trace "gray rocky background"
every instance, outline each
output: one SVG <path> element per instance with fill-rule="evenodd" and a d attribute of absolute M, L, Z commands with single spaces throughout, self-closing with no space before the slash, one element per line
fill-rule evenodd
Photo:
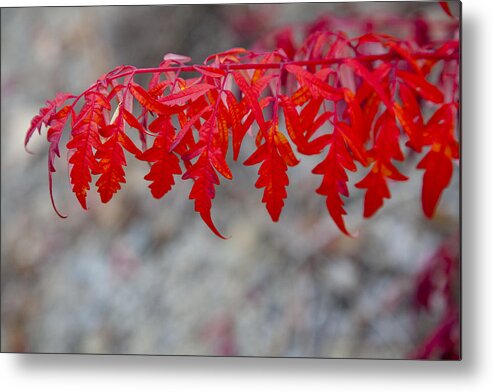
<path fill-rule="evenodd" d="M 146 166 L 129 158 L 126 186 L 108 205 L 100 205 L 95 191 L 90 194 L 88 211 L 82 211 L 70 191 L 63 159 L 58 162 L 54 190 L 59 207 L 70 218 L 61 220 L 52 210 L 48 190 L 45 138 L 34 137 L 31 145 L 34 155 L 25 154 L 23 140 L 30 121 L 40 107 L 58 91 L 81 92 L 103 73 L 123 63 L 144 67 L 157 66 L 166 52 L 183 53 L 200 62 L 209 54 L 237 46 L 246 46 L 274 27 L 293 22 L 308 21 L 323 13 L 352 15 L 355 4 L 273 5 L 51 8 L 1 9 L 1 341 L 3 351 L 338 357 L 405 358 L 429 332 L 441 310 L 439 302 L 427 316 L 416 317 L 411 301 L 415 275 L 443 240 L 459 231 L 459 198 L 458 167 L 451 185 L 445 192 L 435 219 L 427 220 L 421 212 L 420 197 L 422 173 L 413 169 L 419 157 L 403 170 L 412 178 L 408 183 L 391 185 L 392 198 L 372 220 L 362 220 L 362 193 L 353 187 L 353 198 L 348 201 L 348 228 L 360 231 L 357 240 L 341 236 L 326 211 L 323 198 L 315 194 L 321 177 L 309 174 L 317 161 L 306 159 L 290 171 L 289 195 L 279 223 L 272 223 L 261 201 L 261 192 L 254 188 L 257 169 L 232 163 L 233 182 L 223 181 L 214 202 L 213 217 L 221 231 L 232 238 L 226 241 L 216 238 L 193 211 L 193 203 L 188 200 L 189 182 L 180 181 L 174 190 L 162 200 L 153 199 L 143 178 Z M 394 11 L 411 17 L 417 10 L 430 17 L 442 17 L 439 7 L 428 3 L 374 4 L 358 9 L 374 15 Z"/>

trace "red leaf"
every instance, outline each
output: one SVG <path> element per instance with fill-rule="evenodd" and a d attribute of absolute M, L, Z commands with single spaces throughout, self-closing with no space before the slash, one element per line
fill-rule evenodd
<path fill-rule="evenodd" d="M 329 100 L 338 100 L 342 98 L 342 94 L 340 90 L 331 86 L 316 75 L 314 75 L 301 67 L 296 65 L 288 65 L 284 68 L 289 72 L 295 75 L 298 80 L 300 85 L 308 87 L 314 97 L 316 98 L 319 96 Z"/>
<path fill-rule="evenodd" d="M 129 126 L 138 130 L 141 137 L 141 139 L 145 140 L 145 135 L 148 133 L 141 123 L 129 112 L 126 109 L 122 108 L 122 114 L 124 119 L 128 124 Z"/>
<path fill-rule="evenodd" d="M 441 7 L 447 15 L 448 15 L 453 18 L 454 17 L 449 7 L 448 1 L 440 1 L 439 3 Z"/>
<path fill-rule="evenodd" d="M 121 189 L 120 183 L 125 183 L 125 174 L 123 166 L 126 166 L 126 161 L 123 149 L 121 145 L 120 132 L 118 128 L 114 126 L 114 132 L 96 153 L 96 158 L 99 159 L 99 166 L 101 174 L 96 183 L 101 200 L 103 203 L 107 203 L 117 191 Z"/>
<path fill-rule="evenodd" d="M 194 181 L 189 197 L 191 200 L 195 200 L 195 211 L 198 212 L 203 220 L 214 233 L 222 239 L 227 239 L 218 231 L 213 222 L 211 216 L 212 200 L 215 196 L 215 185 L 219 185 L 219 179 L 207 156 L 207 153 L 201 155 L 195 164 L 191 166 L 183 176 L 183 179 L 187 179 L 192 178 Z"/>
<path fill-rule="evenodd" d="M 387 107 L 390 112 L 393 113 L 393 105 L 386 91 L 385 92 L 385 87 L 382 83 L 382 79 L 374 73 L 370 71 L 364 66 L 355 59 L 348 59 L 344 62 L 355 70 L 354 71 L 368 83 L 374 90 L 379 96 L 382 101 Z M 379 71 L 381 73 L 385 70 L 383 69 Z M 386 64 L 390 70 L 390 65 Z"/>
<path fill-rule="evenodd" d="M 155 139 L 152 147 L 142 153 L 138 158 L 144 161 L 152 163 L 149 173 L 143 178 L 151 182 L 149 187 L 153 196 L 158 199 L 161 198 L 170 191 L 175 183 L 174 176 L 182 173 L 179 163 L 179 160 L 175 153 L 169 151 L 175 134 L 175 130 L 169 118 L 164 116 L 158 118 L 151 123 L 150 129 L 158 135 Z"/>
<path fill-rule="evenodd" d="M 202 116 L 208 112 L 212 111 L 212 107 L 211 106 L 207 106 L 203 108 L 190 119 L 187 122 L 182 128 L 177 135 L 173 142 L 170 146 L 170 151 L 173 151 L 178 145 L 194 125 Z"/>
<path fill-rule="evenodd" d="M 227 179 L 231 180 L 233 177 L 221 150 L 219 149 L 214 149 L 216 150 L 211 150 L 209 158 L 211 163 L 216 170 L 224 177 Z"/>
<path fill-rule="evenodd" d="M 298 147 L 298 150 L 300 150 L 300 145 L 302 149 L 305 142 L 301 137 L 304 134 L 301 125 L 300 118 L 296 107 L 290 98 L 284 95 L 279 95 L 279 102 L 283 110 L 286 128 L 291 139 Z"/>
<path fill-rule="evenodd" d="M 409 50 L 405 48 L 402 44 L 403 43 L 399 44 L 393 41 L 389 41 L 384 44 L 392 49 L 404 59 L 408 62 L 409 65 L 413 68 L 416 73 L 420 74 L 421 70 L 415 58 L 410 54 Z"/>
<path fill-rule="evenodd" d="M 225 76 L 226 76 L 226 72 L 223 70 L 219 68 L 202 65 L 194 65 L 193 68 L 205 76 L 207 76 L 215 78 L 221 78 Z"/>
<path fill-rule="evenodd" d="M 247 112 L 246 106 L 242 106 L 240 105 L 231 91 L 225 91 L 228 108 L 227 108 L 230 116 L 232 133 L 233 145 L 233 159 L 237 160 L 239 153 L 240 147 L 243 139 L 248 129 L 253 123 L 253 116 L 252 114 L 250 125 L 249 123 L 248 128 L 246 124 L 242 124 L 242 120 Z"/>
<path fill-rule="evenodd" d="M 41 134 L 41 126 L 49 126 L 51 121 L 55 115 L 57 108 L 63 105 L 67 99 L 75 98 L 76 97 L 69 93 L 58 93 L 54 100 L 46 100 L 46 106 L 40 109 L 39 114 L 32 119 L 31 124 L 26 134 L 24 142 L 25 149 L 29 152 L 27 148 L 29 141 L 33 134 L 36 130 Z"/>
<path fill-rule="evenodd" d="M 152 89 L 150 85 L 149 88 L 149 94 L 153 97 L 157 98 L 161 96 L 166 88 L 171 85 L 173 83 L 169 80 L 164 80 L 152 86 Z"/>
<path fill-rule="evenodd" d="M 248 52 L 246 49 L 242 48 L 233 48 L 226 51 L 214 54 L 211 55 L 207 57 L 204 63 L 207 63 L 212 60 L 216 60 L 222 63 L 226 62 L 226 60 L 234 62 L 238 62 L 239 61 L 238 56 L 243 54 L 247 54 Z"/>
<path fill-rule="evenodd" d="M 85 94 L 85 98 L 87 99 L 92 95 L 94 95 L 93 100 L 94 98 L 95 103 L 103 108 L 108 109 L 106 110 L 111 110 L 111 104 L 107 97 L 100 92 L 96 91 L 90 91 Z"/>
<path fill-rule="evenodd" d="M 401 98 L 402 106 L 395 102 L 395 113 L 404 130 L 409 138 L 408 145 L 416 151 L 421 152 L 423 140 L 424 125 L 420 107 L 416 99 L 415 94 L 404 84 L 399 85 L 399 94 Z"/>
<path fill-rule="evenodd" d="M 95 95 L 90 95 L 77 117 L 73 126 L 71 140 L 67 143 L 67 147 L 70 151 L 69 163 L 72 164 L 70 174 L 72 189 L 84 209 L 87 209 L 86 200 L 87 192 L 90 188 L 90 184 L 92 180 L 92 175 L 100 174 L 100 168 L 94 154 L 94 150 L 100 150 L 101 144 L 99 130 L 105 127 L 104 118 L 101 111 L 102 107 L 96 103 Z"/>
<path fill-rule="evenodd" d="M 383 206 L 384 198 L 390 198 L 391 195 L 384 177 L 377 169 L 376 173 L 372 170 L 359 182 L 355 186 L 362 189 L 367 189 L 364 200 L 364 217 L 367 218 L 371 216 Z"/>
<path fill-rule="evenodd" d="M 316 115 L 320 112 L 320 108 L 323 102 L 323 98 L 311 98 L 305 106 L 301 111 L 300 116 L 301 130 L 305 130 L 306 138 L 309 138 L 313 134 L 309 131 L 314 128 Z"/>
<path fill-rule="evenodd" d="M 194 146 L 188 153 L 182 156 L 182 159 L 189 161 L 197 157 L 197 161 L 189 166 L 182 178 L 195 180 L 189 196 L 190 200 L 195 200 L 195 211 L 199 213 L 204 221 L 215 234 L 222 238 L 224 238 L 217 229 L 214 224 L 211 217 L 212 200 L 215 196 L 215 185 L 219 184 L 219 178 L 216 173 L 216 170 L 226 178 L 231 179 L 232 175 L 225 160 L 225 150 L 222 144 L 224 143 L 224 135 L 221 134 L 217 109 L 220 106 L 218 102 L 209 118 L 200 126 L 199 133 L 199 143 Z M 200 104 L 210 105 L 207 100 Z"/>
<path fill-rule="evenodd" d="M 267 124 L 264 119 L 261 108 L 259 104 L 259 96 L 252 87 L 248 83 L 240 72 L 236 71 L 237 72 L 232 72 L 237 85 L 245 96 L 246 101 L 249 107 L 254 115 L 255 119 L 261 130 L 266 131 Z"/>
<path fill-rule="evenodd" d="M 423 138 L 423 143 L 431 146 L 436 150 L 443 150 L 446 155 L 454 159 L 459 159 L 459 148 L 458 141 L 455 134 L 455 109 L 454 104 L 445 104 L 438 108 L 425 126 Z"/>
<path fill-rule="evenodd" d="M 278 130 L 277 125 L 273 125 L 269 131 L 269 136 L 265 143 L 259 146 L 255 152 L 243 163 L 246 165 L 253 165 L 262 162 L 258 172 L 259 177 L 255 185 L 258 188 L 265 188 L 262 200 L 266 205 L 266 207 L 273 221 L 278 221 L 284 204 L 284 200 L 287 196 L 286 188 L 289 183 L 287 173 L 287 165 L 292 166 L 296 165 L 298 161 L 294 155 L 288 142 L 284 136 Z"/>
<path fill-rule="evenodd" d="M 294 105 L 296 106 L 300 106 L 306 103 L 312 96 L 308 87 L 304 86 L 302 86 L 291 95 L 291 99 Z"/>
<path fill-rule="evenodd" d="M 174 105 L 181 105 L 186 103 L 189 101 L 194 101 L 205 94 L 209 90 L 217 87 L 206 83 L 199 84 L 193 85 L 177 93 L 172 94 L 160 99 L 160 103 L 171 106 Z"/>
<path fill-rule="evenodd" d="M 134 83 L 129 85 L 129 90 L 131 93 L 140 104 L 148 110 L 157 114 L 162 115 L 169 113 L 169 108 L 165 105 L 153 98 L 145 89 L 138 85 Z"/>
<path fill-rule="evenodd" d="M 340 230 L 346 235 L 351 236 L 345 226 L 343 215 L 347 214 L 344 208 L 344 202 L 340 196 L 349 196 L 349 192 L 347 186 L 348 177 L 345 170 L 355 171 L 356 167 L 350 154 L 345 144 L 342 134 L 335 128 L 330 149 L 325 159 L 314 168 L 312 172 L 323 176 L 322 182 L 316 192 L 322 195 L 326 196 L 326 205 L 329 213 Z"/>
<path fill-rule="evenodd" d="M 425 170 L 423 178 L 422 201 L 424 213 L 429 219 L 433 216 L 440 197 L 444 189 L 449 185 L 453 172 L 453 166 L 451 160 L 443 152 L 431 150 L 427 154 L 419 163 L 417 167 Z"/>
<path fill-rule="evenodd" d="M 404 181 L 408 178 L 401 174 L 397 169 L 392 162 L 393 159 L 400 160 L 404 159 L 399 143 L 399 137 L 400 133 L 395 123 L 394 117 L 386 111 L 380 116 L 375 126 L 376 130 L 376 140 L 374 146 L 369 153 L 373 159 L 374 163 L 371 170 L 366 177 L 355 185 L 357 188 L 366 189 L 364 204 L 364 217 L 368 218 L 378 211 L 383 205 L 385 198 L 390 198 L 391 196 L 387 183 L 387 179 L 391 179 L 397 181 Z"/>
<path fill-rule="evenodd" d="M 298 165 L 299 161 L 296 157 L 288 141 L 284 135 L 276 128 L 276 130 L 273 134 L 273 140 L 278 151 L 280 155 L 288 166 L 293 166 Z"/>
<path fill-rule="evenodd" d="M 425 99 L 432 102 L 437 103 L 442 103 L 444 99 L 442 92 L 435 86 L 428 82 L 423 76 L 415 74 L 400 70 L 397 70 L 397 77 L 403 80 L 408 86 L 412 88 Z"/>

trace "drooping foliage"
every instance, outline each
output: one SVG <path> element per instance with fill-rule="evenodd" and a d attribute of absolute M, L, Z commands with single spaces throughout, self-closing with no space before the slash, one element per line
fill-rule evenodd
<path fill-rule="evenodd" d="M 417 169 L 423 170 L 422 203 L 424 214 L 432 218 L 444 189 L 448 186 L 459 157 L 458 125 L 459 113 L 459 45 L 456 19 L 451 15 L 450 38 L 437 41 L 418 35 L 406 40 L 370 31 L 352 38 L 340 31 L 333 32 L 323 18 L 304 29 L 308 32 L 303 40 L 295 39 L 294 26 L 273 33 L 275 47 L 271 50 L 256 51 L 236 48 L 209 56 L 202 64 L 190 65 L 188 57 L 168 53 L 158 67 L 141 69 L 130 66 L 120 66 L 102 76 L 79 96 L 61 92 L 34 117 L 25 139 L 26 146 L 33 133 L 47 127 L 50 196 L 57 213 L 52 193 L 52 175 L 55 171 L 54 159 L 60 157 L 59 144 L 64 131 L 71 133 L 67 144 L 70 184 L 82 208 L 87 209 L 87 196 L 93 181 L 103 203 L 109 202 L 125 182 L 125 167 L 129 155 L 148 163 L 149 171 L 145 178 L 155 199 L 165 197 L 179 178 L 194 181 L 188 198 L 194 202 L 195 210 L 214 233 L 222 237 L 212 220 L 212 203 L 221 180 L 231 180 L 233 175 L 228 162 L 238 159 L 245 137 L 253 137 L 256 146 L 244 164 L 259 167 L 255 186 L 263 191 L 262 200 L 273 221 L 279 220 L 288 193 L 289 169 L 309 155 L 320 157 L 312 172 L 322 179 L 316 192 L 325 198 L 328 212 L 339 229 L 350 236 L 345 223 L 345 201 L 350 195 L 349 172 L 362 172 L 361 180 L 354 185 L 364 191 L 364 217 L 375 215 L 391 195 L 389 184 L 408 180 L 399 167 L 411 154 L 421 154 Z M 137 83 L 136 75 L 150 75 L 149 83 Z M 450 14 L 447 4 L 441 4 L 444 10 Z"/>

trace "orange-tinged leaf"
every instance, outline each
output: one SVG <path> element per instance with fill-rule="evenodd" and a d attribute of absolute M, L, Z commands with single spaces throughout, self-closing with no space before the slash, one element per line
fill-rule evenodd
<path fill-rule="evenodd" d="M 355 133 L 354 129 L 350 127 L 347 123 L 339 122 L 337 125 L 338 129 L 344 140 L 351 150 L 355 157 L 362 165 L 366 166 L 368 158 L 364 147 L 362 141 L 359 136 L 359 135 Z"/>
<path fill-rule="evenodd" d="M 309 89 L 305 86 L 302 86 L 291 95 L 291 99 L 294 105 L 296 106 L 300 106 L 306 103 L 312 96 Z"/>
<path fill-rule="evenodd" d="M 286 128 L 291 139 L 294 143 L 298 146 L 304 142 L 302 138 L 303 132 L 301 125 L 299 114 L 295 106 L 292 101 L 289 97 L 284 95 L 279 95 L 279 103 L 283 110 Z"/>
<path fill-rule="evenodd" d="M 94 95 L 93 99 L 95 100 L 96 104 L 97 104 L 103 108 L 108 109 L 106 110 L 111 110 L 111 104 L 107 97 L 103 94 L 101 92 L 95 91 L 90 91 L 85 94 L 86 99 L 90 97 L 88 96 Z"/>
<path fill-rule="evenodd" d="M 193 85 L 177 93 L 171 94 L 160 99 L 159 103 L 171 106 L 176 105 L 182 105 L 190 101 L 194 101 L 204 95 L 208 91 L 217 87 L 206 83 L 199 84 Z"/>
<path fill-rule="evenodd" d="M 148 110 L 157 114 L 162 115 L 169 113 L 168 107 L 155 99 L 142 87 L 134 83 L 129 85 L 129 90 L 131 93 L 140 104 Z"/>
<path fill-rule="evenodd" d="M 342 92 L 338 89 L 333 87 L 323 80 L 317 76 L 307 71 L 303 68 L 299 66 L 295 65 L 288 65 L 284 68 L 289 72 L 295 75 L 299 82 L 301 86 L 306 86 L 314 97 L 320 96 L 326 99 L 331 100 L 338 100 L 342 98 Z"/>
<path fill-rule="evenodd" d="M 161 96 L 164 92 L 164 90 L 173 83 L 169 80 L 164 80 L 154 85 L 149 89 L 149 93 L 151 96 L 156 98 Z"/>
<path fill-rule="evenodd" d="M 207 63 L 212 60 L 216 59 L 221 63 L 227 62 L 225 61 L 227 60 L 233 62 L 237 62 L 239 61 L 238 56 L 240 55 L 249 53 L 246 49 L 242 48 L 233 48 L 223 52 L 217 53 L 211 55 L 206 58 L 205 63 Z"/>
<path fill-rule="evenodd" d="M 277 129 L 275 133 L 274 131 L 273 139 L 279 153 L 285 162 L 289 166 L 293 166 L 298 165 L 299 161 L 296 157 L 288 141 L 284 135 Z"/>
<path fill-rule="evenodd" d="M 421 109 L 416 99 L 415 93 L 411 91 L 411 89 L 404 84 L 399 85 L 399 94 L 402 102 L 402 106 L 395 102 L 395 113 L 404 130 L 409 138 L 408 145 L 418 152 L 421 152 L 423 140 L 424 124 Z"/>
<path fill-rule="evenodd" d="M 209 158 L 211 162 L 211 163 L 214 167 L 221 175 L 227 179 L 231 180 L 233 177 L 231 171 L 228 166 L 224 157 L 221 150 L 214 150 L 216 151 L 211 151 Z"/>

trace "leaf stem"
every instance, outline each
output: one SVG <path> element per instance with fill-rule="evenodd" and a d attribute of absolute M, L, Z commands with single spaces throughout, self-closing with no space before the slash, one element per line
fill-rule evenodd
<path fill-rule="evenodd" d="M 337 64 L 343 63 L 349 59 L 347 56 L 342 58 L 335 58 L 311 60 L 287 61 L 264 63 L 247 63 L 220 64 L 216 67 L 223 70 L 242 70 L 265 69 L 279 69 L 287 65 L 309 66 Z M 193 65 L 187 66 L 182 64 L 182 66 L 143 68 L 131 71 L 126 71 L 120 74 L 116 74 L 107 78 L 111 80 L 123 77 L 133 73 L 136 74 L 142 74 L 158 72 L 178 71 L 183 72 L 197 72 Z M 386 54 L 358 56 L 358 61 L 363 62 L 386 61 L 403 59 L 396 53 L 391 51 Z M 458 58 L 458 52 L 456 51 L 453 53 L 445 56 L 441 56 L 431 52 L 417 52 L 411 55 L 413 58 L 418 59 L 455 60 Z"/>

